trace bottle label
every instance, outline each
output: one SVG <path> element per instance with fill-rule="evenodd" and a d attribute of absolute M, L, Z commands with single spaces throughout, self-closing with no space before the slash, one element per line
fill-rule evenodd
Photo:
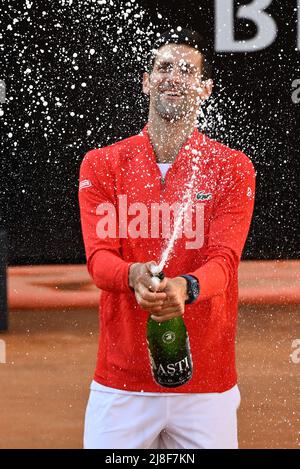
<path fill-rule="evenodd" d="M 192 378 L 192 359 L 190 351 L 189 340 L 187 336 L 184 349 L 179 350 L 172 356 L 168 356 L 164 350 L 159 350 L 156 348 L 151 354 L 150 347 L 148 348 L 153 377 L 157 383 L 165 387 L 176 387 L 184 384 Z M 168 344 L 174 342 L 175 338 L 175 333 L 169 331 L 164 334 Z M 162 337 L 164 344 L 165 342 L 163 336 Z"/>
<path fill-rule="evenodd" d="M 174 363 L 170 363 L 166 364 L 160 363 L 157 371 L 158 375 L 166 376 L 170 375 L 172 377 L 176 374 L 181 373 L 185 373 L 190 370 L 190 368 L 188 360 L 188 356 L 185 357 L 185 358 L 179 361 Z"/>

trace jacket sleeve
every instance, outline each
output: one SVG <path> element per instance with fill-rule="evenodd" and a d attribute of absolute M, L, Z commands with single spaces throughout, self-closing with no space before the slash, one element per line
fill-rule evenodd
<path fill-rule="evenodd" d="M 121 256 L 120 249 L 120 241 L 118 237 L 118 216 L 115 192 L 115 178 L 113 173 L 109 166 L 108 157 L 104 154 L 104 150 L 91 150 L 86 154 L 80 168 L 79 187 L 79 194 L 78 192 L 80 210 L 81 224 L 87 262 L 87 269 L 97 287 L 103 290 L 110 291 L 131 291 L 128 282 L 129 267 L 133 263 L 124 261 Z"/>
<path fill-rule="evenodd" d="M 207 247 L 204 254 L 206 261 L 204 265 L 189 274 L 198 278 L 200 288 L 200 294 L 196 302 L 207 299 L 213 296 L 221 294 L 225 291 L 233 278 L 237 272 L 242 252 L 247 236 L 252 216 L 254 204 L 255 184 L 255 172 L 251 162 L 243 153 L 239 152 L 235 165 L 231 166 L 231 172 L 227 171 L 223 174 L 219 189 L 219 194 L 211 220 Z"/>

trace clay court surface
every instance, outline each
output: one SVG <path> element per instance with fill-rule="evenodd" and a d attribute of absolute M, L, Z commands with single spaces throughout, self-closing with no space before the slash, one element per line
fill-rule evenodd
<path fill-rule="evenodd" d="M 17 309 L 18 302 L 13 303 L 12 295 L 21 295 L 20 289 L 12 279 L 10 285 L 10 302 L 15 306 L 10 313 L 10 323 L 9 332 L 1 332 L 0 339 L 6 344 L 6 363 L 0 363 L 1 414 L 0 421 L 0 448 L 81 448 L 84 413 L 97 352 L 98 320 L 96 307 L 82 308 L 76 306 L 50 309 L 46 307 Z M 300 365 L 291 361 L 292 342 L 300 337 L 300 320 L 299 307 L 294 300 L 287 304 L 251 304 L 249 299 L 247 304 L 241 304 L 239 310 L 239 322 L 237 348 L 239 383 L 243 400 L 239 412 L 239 439 L 241 448 L 300 448 L 300 422 L 299 377 Z M 77 285 L 68 283 L 69 291 Z M 95 298 L 99 293 L 93 292 Z"/>

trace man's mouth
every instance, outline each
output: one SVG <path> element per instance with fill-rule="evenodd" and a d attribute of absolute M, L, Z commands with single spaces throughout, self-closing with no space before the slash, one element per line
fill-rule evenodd
<path fill-rule="evenodd" d="M 183 94 L 181 92 L 174 90 L 164 90 L 166 91 L 162 91 L 161 94 L 169 99 L 179 99 L 183 97 Z"/>

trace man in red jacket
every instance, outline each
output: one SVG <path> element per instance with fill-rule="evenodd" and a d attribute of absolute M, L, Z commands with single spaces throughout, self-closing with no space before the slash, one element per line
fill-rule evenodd
<path fill-rule="evenodd" d="M 164 32 L 156 45 L 150 69 L 143 77 L 143 92 L 150 97 L 148 123 L 139 134 L 107 147 L 88 152 L 82 163 L 80 173 L 79 199 L 88 270 L 96 285 L 102 290 L 99 312 L 101 327 L 97 364 L 86 413 L 84 443 L 85 448 L 237 448 L 237 423 L 236 412 L 240 401 L 235 364 L 235 342 L 238 294 L 238 266 L 252 216 L 255 186 L 255 174 L 252 164 L 246 155 L 209 138 L 196 129 L 201 104 L 211 95 L 213 83 L 208 75 L 207 58 L 209 52 L 205 41 L 196 33 L 186 30 Z M 146 340 L 146 326 L 149 313 L 159 324 L 183 314 L 189 335 L 193 364 L 193 376 L 187 383 L 169 390 L 156 383 L 152 376 Z M 189 208 L 183 214 L 176 241 L 164 268 L 166 277 L 158 286 L 153 283 L 151 270 L 155 262 L 159 262 L 174 228 L 182 204 Z"/>

